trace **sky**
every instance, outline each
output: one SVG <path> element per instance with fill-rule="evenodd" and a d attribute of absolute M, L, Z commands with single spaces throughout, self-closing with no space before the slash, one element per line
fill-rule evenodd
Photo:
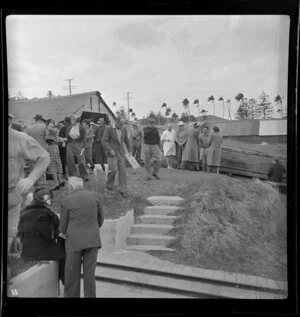
<path fill-rule="evenodd" d="M 11 15 L 6 19 L 7 44 L 8 87 L 10 96 L 15 96 L 20 90 L 26 98 L 45 97 L 50 89 L 54 95 L 69 95 L 67 78 L 72 78 L 72 94 L 99 90 L 103 98 L 114 112 L 122 106 L 127 107 L 126 91 L 131 93 L 129 103 L 139 119 L 148 115 L 151 110 L 156 112 L 162 110 L 161 105 L 165 103 L 180 116 L 183 111 L 182 99 L 189 98 L 191 114 L 198 115 L 200 110 L 193 105 L 195 98 L 200 100 L 201 108 L 213 115 L 213 105 L 206 100 L 212 94 L 215 99 L 215 115 L 223 117 L 223 105 L 218 100 L 221 95 L 226 100 L 231 98 L 231 113 L 233 117 L 238 105 L 233 98 L 240 92 L 247 98 L 257 98 L 262 91 L 266 92 L 272 101 L 278 93 L 286 100 L 288 71 L 289 17 L 264 15 L 258 16 L 245 15 L 241 16 L 189 15 L 174 16 L 168 15 L 90 15 L 86 16 L 58 15 Z M 229 118 L 226 110 L 224 117 Z"/>

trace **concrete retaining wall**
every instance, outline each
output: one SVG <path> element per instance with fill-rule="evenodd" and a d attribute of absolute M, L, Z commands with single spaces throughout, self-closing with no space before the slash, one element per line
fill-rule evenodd
<path fill-rule="evenodd" d="M 123 216 L 118 219 L 111 219 L 105 220 L 100 230 L 102 249 L 112 251 L 119 249 L 123 249 L 126 244 L 126 236 L 130 233 L 130 229 L 133 224 L 134 226 L 134 211 L 130 210 Z"/>
<path fill-rule="evenodd" d="M 10 297 L 58 297 L 58 289 L 59 285 L 58 274 L 58 261 L 44 261 L 37 264 L 26 271 L 13 278 L 10 282 L 7 295 Z M 102 249 L 112 251 L 125 248 L 126 242 L 126 236 L 130 233 L 130 229 L 134 222 L 134 211 L 130 210 L 123 216 L 118 219 L 110 220 L 112 219 L 105 220 L 100 232 L 102 244 Z"/>
<path fill-rule="evenodd" d="M 26 271 L 13 278 L 10 282 L 8 287 L 8 291 L 7 295 L 10 297 L 58 297 L 58 288 L 59 284 L 58 277 L 58 261 L 44 261 L 37 264 Z"/>

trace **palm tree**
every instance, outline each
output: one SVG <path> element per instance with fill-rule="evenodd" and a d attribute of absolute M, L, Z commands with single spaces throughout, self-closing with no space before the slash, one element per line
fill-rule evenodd
<path fill-rule="evenodd" d="M 223 97 L 221 97 L 223 96 L 219 97 L 218 101 L 222 101 L 223 107 L 223 120 L 224 118 L 225 106 Z"/>
<path fill-rule="evenodd" d="M 169 106 L 167 109 L 166 107 L 165 116 L 168 117 L 169 116 L 172 110 Z"/>
<path fill-rule="evenodd" d="M 229 99 L 227 99 L 226 102 L 228 112 L 228 116 L 230 120 L 232 119 L 231 116 L 230 107 L 231 109 L 231 100 Z"/>
<path fill-rule="evenodd" d="M 212 101 L 214 108 L 214 117 L 215 115 L 215 105 L 214 100 L 215 100 L 213 95 L 212 95 L 208 98 L 208 102 Z"/>
<path fill-rule="evenodd" d="M 242 93 L 238 93 L 235 97 L 235 100 L 240 103 L 243 101 L 244 101 L 244 95 Z"/>
<path fill-rule="evenodd" d="M 282 99 L 283 101 L 283 96 L 280 96 L 279 94 L 277 95 L 276 96 L 274 100 L 274 101 L 277 105 L 279 103 L 281 107 L 281 109 L 279 109 L 276 111 L 281 112 L 282 118 L 283 116 L 283 104 Z"/>
<path fill-rule="evenodd" d="M 184 109 L 187 109 L 188 115 L 188 122 L 190 119 L 190 112 L 189 105 L 189 101 L 186 97 L 182 102 Z"/>
<path fill-rule="evenodd" d="M 199 117 L 200 115 L 200 103 L 198 99 L 195 99 L 193 103 L 195 106 L 196 108 L 197 106 L 199 113 Z"/>
<path fill-rule="evenodd" d="M 167 104 L 165 103 L 163 103 L 161 107 L 162 108 L 167 108 Z"/>

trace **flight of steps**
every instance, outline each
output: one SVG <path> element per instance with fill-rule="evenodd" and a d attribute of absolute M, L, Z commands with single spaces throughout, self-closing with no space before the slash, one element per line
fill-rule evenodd
<path fill-rule="evenodd" d="M 180 197 L 166 196 L 153 196 L 148 198 L 148 201 L 154 205 L 145 207 L 144 211 L 144 215 L 139 217 L 140 222 L 132 226 L 129 234 L 126 239 L 126 249 L 130 250 L 145 251 L 153 250 L 166 251 L 174 251 L 167 246 L 176 238 L 168 233 L 174 228 L 173 223 L 177 217 L 173 213 L 181 209 L 178 205 L 184 200 Z"/>

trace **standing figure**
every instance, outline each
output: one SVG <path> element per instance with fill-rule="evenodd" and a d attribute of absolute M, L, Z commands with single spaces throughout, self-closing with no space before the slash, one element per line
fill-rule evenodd
<path fill-rule="evenodd" d="M 274 182 L 281 183 L 283 178 L 283 176 L 285 172 L 285 170 L 284 166 L 280 163 L 278 159 L 274 159 L 273 162 L 273 164 L 268 171 L 267 176 L 269 181 Z"/>
<path fill-rule="evenodd" d="M 212 172 L 214 168 L 215 170 L 216 168 L 216 173 L 219 174 L 219 170 L 221 165 L 221 153 L 222 137 L 219 133 L 219 129 L 216 125 L 213 128 L 213 134 L 210 136 L 209 141 L 209 145 L 207 157 L 208 172 Z"/>
<path fill-rule="evenodd" d="M 92 150 L 94 134 L 92 129 L 90 126 L 90 121 L 86 119 L 82 121 L 82 125 L 85 130 L 86 141 L 85 146 L 85 158 L 87 165 L 91 170 L 91 172 L 94 168 L 94 165 L 92 155 Z"/>
<path fill-rule="evenodd" d="M 185 130 L 183 121 L 179 121 L 178 125 L 178 129 L 176 133 L 177 134 L 176 149 L 177 167 L 177 168 L 181 169 L 183 168 L 182 163 L 182 156 L 186 143 L 187 139 L 187 135 Z"/>
<path fill-rule="evenodd" d="M 63 187 L 65 183 L 63 181 L 62 177 L 63 171 L 60 157 L 58 144 L 61 142 L 65 142 L 67 140 L 58 136 L 59 134 L 59 129 L 54 126 L 54 122 L 55 121 L 51 120 L 48 125 L 46 131 L 46 135 L 47 151 L 49 152 L 50 156 L 50 163 L 48 167 L 48 171 L 53 177 L 53 181 L 54 179 L 55 186 L 52 190 L 57 190 L 62 187 Z"/>
<path fill-rule="evenodd" d="M 103 171 L 108 172 L 108 168 L 107 159 L 104 148 L 102 144 L 102 140 L 106 127 L 104 118 L 99 118 L 98 123 L 98 125 L 95 130 L 94 144 L 95 158 L 95 164 L 101 164 Z"/>
<path fill-rule="evenodd" d="M 67 165 L 69 176 L 77 176 L 77 169 L 75 165 L 75 157 L 77 161 L 80 177 L 86 181 L 88 181 L 88 174 L 85 165 L 85 159 L 84 154 L 86 141 L 85 136 L 85 132 L 84 128 L 80 125 L 80 118 L 74 115 L 71 118 L 71 122 L 72 124 L 68 126 L 66 133 L 67 141 Z"/>
<path fill-rule="evenodd" d="M 131 143 L 132 147 L 132 154 L 135 158 L 138 163 L 140 164 L 141 160 L 141 151 L 143 134 L 141 130 L 139 129 L 138 124 L 135 120 L 132 124 L 132 128 L 130 138 Z"/>
<path fill-rule="evenodd" d="M 67 150 L 66 152 L 67 146 L 67 142 L 61 142 L 63 143 L 59 143 L 59 151 L 62 165 L 63 171 L 63 175 L 67 180 L 68 172 L 66 164 L 67 166 Z M 64 138 L 66 138 L 66 132 L 68 127 L 71 123 L 71 117 L 65 117 L 64 121 L 64 125 L 60 128 L 59 135 L 59 137 Z"/>
<path fill-rule="evenodd" d="M 46 170 L 50 162 L 50 158 L 48 153 L 35 139 L 23 132 L 19 132 L 11 128 L 13 116 L 9 114 L 8 145 L 8 253 L 13 252 L 13 242 L 16 235 L 20 209 L 23 200 L 35 183 Z M 33 167 L 29 175 L 24 179 L 24 160 L 31 160 L 36 162 Z"/>
<path fill-rule="evenodd" d="M 199 125 L 198 123 L 194 123 L 192 127 L 187 129 L 186 133 L 187 139 L 186 145 L 182 156 L 182 164 L 183 168 L 187 168 L 191 171 L 195 169 L 195 165 L 198 166 L 199 162 L 198 148 L 199 136 Z"/>
<path fill-rule="evenodd" d="M 202 128 L 202 133 L 199 138 L 200 156 L 200 161 L 202 161 L 202 169 L 203 171 L 207 171 L 207 155 L 209 146 L 209 142 L 210 138 L 208 126 L 207 128 L 206 126 Z"/>
<path fill-rule="evenodd" d="M 66 253 L 65 274 L 64 297 L 80 297 L 81 266 L 83 265 L 84 297 L 96 297 L 95 269 L 97 261 L 98 249 L 101 248 L 100 232 L 99 228 L 103 225 L 104 217 L 102 208 L 100 198 L 96 192 L 83 190 L 83 182 L 81 178 L 74 177 L 70 177 L 68 182 L 69 194 L 61 200 L 60 231 L 66 238 L 65 245 Z"/>
<path fill-rule="evenodd" d="M 21 212 L 18 227 L 18 234 L 22 245 L 21 258 L 27 260 L 59 260 L 59 278 L 64 285 L 65 254 L 64 245 L 56 243 L 60 236 L 59 225 L 59 219 L 56 213 L 50 210 L 50 206 L 52 205 L 53 193 L 45 188 L 37 188 L 33 194 L 33 199 L 29 206 L 25 207 Z"/>
<path fill-rule="evenodd" d="M 35 114 L 34 120 L 35 120 L 33 124 L 28 126 L 28 127 L 25 131 L 25 132 L 39 142 L 40 145 L 46 150 L 47 150 L 47 145 L 45 137 L 46 137 L 46 119 L 41 115 L 37 114 L 36 116 Z M 36 183 L 36 185 L 41 186 L 46 186 L 46 173 L 43 173 Z M 31 169 L 32 167 L 32 163 L 30 162 L 29 164 Z"/>
<path fill-rule="evenodd" d="M 146 180 L 150 181 L 152 176 L 159 180 L 160 178 L 158 175 L 160 167 L 161 160 L 160 143 L 160 137 L 158 129 L 154 126 L 155 122 L 155 118 L 149 118 L 148 123 L 148 127 L 147 125 L 144 129 L 144 163 L 146 174 Z M 153 166 L 153 171 L 151 170 Z"/>
<path fill-rule="evenodd" d="M 102 140 L 102 144 L 104 148 L 107 159 L 109 170 L 107 177 L 107 181 L 106 186 L 108 190 L 113 190 L 114 183 L 117 172 L 119 176 L 119 192 L 124 198 L 128 198 L 127 189 L 127 185 L 126 162 L 124 144 L 127 146 L 128 152 L 131 152 L 131 147 L 126 128 L 124 126 L 124 120 L 121 118 L 117 118 L 115 124 L 108 127 L 106 127 Z"/>
<path fill-rule="evenodd" d="M 168 124 L 167 129 L 163 132 L 161 136 L 161 140 L 164 156 L 166 157 L 167 163 L 167 168 L 169 169 L 173 169 L 173 163 L 174 165 L 173 158 L 175 157 L 176 153 L 176 145 L 175 143 L 177 139 L 176 133 L 172 126 L 172 124 Z"/>

